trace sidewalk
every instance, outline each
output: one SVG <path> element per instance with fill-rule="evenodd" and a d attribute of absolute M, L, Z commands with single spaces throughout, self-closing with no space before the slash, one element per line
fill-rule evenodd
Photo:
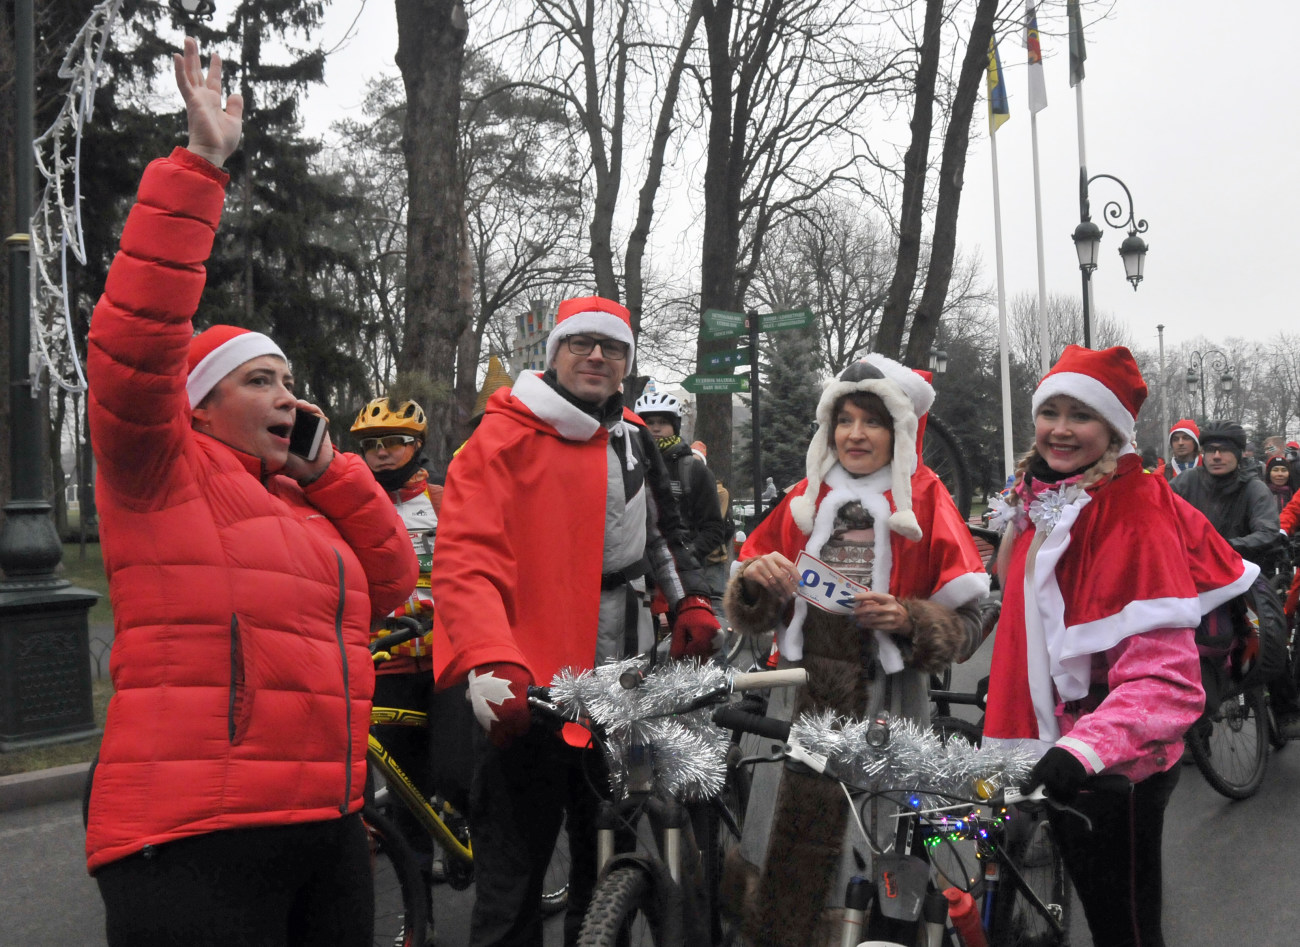
<path fill-rule="evenodd" d="M 79 798 L 82 794 L 89 763 L 79 763 L 43 770 L 0 777 L 0 812 L 10 811 L 33 806 Z"/>

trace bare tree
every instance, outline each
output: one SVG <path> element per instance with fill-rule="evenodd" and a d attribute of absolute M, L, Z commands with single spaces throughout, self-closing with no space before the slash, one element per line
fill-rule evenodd
<path fill-rule="evenodd" d="M 397 368 L 438 380 L 449 387 L 456 376 L 459 341 L 471 322 L 464 277 L 467 256 L 464 216 L 464 187 L 459 159 L 459 123 L 464 52 L 468 32 L 462 0 L 395 0 L 398 30 L 397 64 L 403 77 L 407 102 L 403 143 L 408 175 L 409 203 L 407 223 L 405 324 Z M 448 459 L 455 439 L 453 405 L 450 400 L 426 406 L 431 427 L 427 444 L 434 463 L 440 465 Z"/>

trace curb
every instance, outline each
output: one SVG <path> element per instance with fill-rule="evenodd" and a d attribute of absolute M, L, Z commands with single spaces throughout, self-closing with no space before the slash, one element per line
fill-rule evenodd
<path fill-rule="evenodd" d="M 0 812 L 12 811 L 17 809 L 81 798 L 90 763 L 78 763 L 32 772 L 0 777 Z"/>

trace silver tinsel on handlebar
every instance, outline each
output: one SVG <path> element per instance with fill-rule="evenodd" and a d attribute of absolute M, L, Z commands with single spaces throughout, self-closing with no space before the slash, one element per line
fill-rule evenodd
<path fill-rule="evenodd" d="M 635 658 L 612 663 L 576 674 L 566 668 L 550 683 L 551 700 L 570 718 L 589 718 L 601 739 L 610 770 L 611 785 L 617 797 L 626 794 L 629 776 L 629 751 L 633 745 L 649 745 L 651 752 L 655 792 L 690 802 L 719 796 L 725 784 L 729 733 L 711 723 L 712 706 L 678 715 L 675 710 L 719 689 L 728 690 L 728 671 L 715 665 L 681 661 L 659 664 L 648 672 L 646 662 Z M 645 675 L 638 686 L 628 689 L 619 680 L 624 674 Z"/>
<path fill-rule="evenodd" d="M 650 746 L 654 791 L 688 801 L 717 797 L 724 787 L 730 734 L 712 722 L 713 705 L 682 713 L 676 711 L 707 695 L 730 693 L 730 671 L 712 664 L 674 662 L 648 667 L 643 660 L 629 659 L 582 672 L 560 671 L 550 686 L 551 701 L 570 719 L 590 719 L 606 754 L 614 794 L 621 796 L 628 791 L 632 746 Z M 860 789 L 916 791 L 922 795 L 922 806 L 937 804 L 939 796 L 970 798 L 978 781 L 986 782 L 992 791 L 1026 779 L 1039 754 L 1014 746 L 976 747 L 958 737 L 943 742 L 933 731 L 910 720 L 885 717 L 889 736 L 883 746 L 873 746 L 868 736 L 872 722 L 823 713 L 802 715 L 792 726 L 792 738 L 808 750 L 832 761 L 835 776 Z M 620 679 L 640 682 L 627 688 Z"/>

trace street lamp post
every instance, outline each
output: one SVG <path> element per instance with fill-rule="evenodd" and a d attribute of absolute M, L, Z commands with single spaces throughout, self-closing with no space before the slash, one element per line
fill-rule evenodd
<path fill-rule="evenodd" d="M 1080 179 L 1080 209 L 1081 221 L 1072 234 L 1082 276 L 1083 318 L 1084 347 L 1091 348 L 1091 274 L 1096 269 L 1103 230 L 1090 218 L 1089 185 L 1101 179 L 1113 181 L 1122 189 L 1127 200 L 1127 210 L 1116 200 L 1109 200 L 1103 207 L 1103 219 L 1112 229 L 1128 229 L 1128 235 L 1121 244 L 1119 251 L 1124 263 L 1127 278 L 1135 290 L 1143 278 L 1144 260 L 1149 247 L 1139 235 L 1148 229 L 1147 220 L 1135 218 L 1133 199 L 1127 186 L 1117 177 L 1107 174 L 1098 174 L 1088 178 L 1081 168 Z"/>
<path fill-rule="evenodd" d="M 1208 418 L 1206 394 L 1207 387 L 1205 373 L 1208 366 L 1209 371 L 1219 373 L 1219 387 L 1226 394 L 1233 390 L 1234 378 L 1227 356 L 1219 350 L 1211 349 L 1204 353 L 1195 350 L 1191 355 L 1186 376 L 1186 384 L 1190 395 L 1194 398 L 1199 388 L 1201 407 L 1201 420 L 1203 424 Z"/>

